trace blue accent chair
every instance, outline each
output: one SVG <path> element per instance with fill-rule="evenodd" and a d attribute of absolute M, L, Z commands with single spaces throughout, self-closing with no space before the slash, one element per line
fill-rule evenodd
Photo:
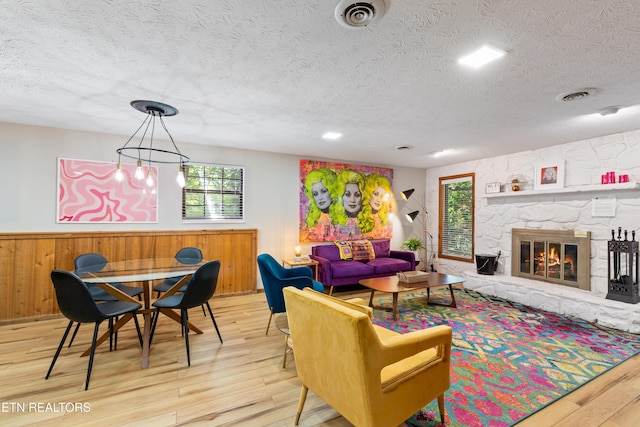
<path fill-rule="evenodd" d="M 289 268 L 285 268 L 279 263 L 269 254 L 262 254 L 257 257 L 257 261 L 265 292 L 270 311 L 270 316 L 265 335 L 268 334 L 272 318 L 274 313 L 285 313 L 286 311 L 282 288 L 289 286 L 293 286 L 299 289 L 309 287 L 319 292 L 324 292 L 324 284 L 313 280 L 313 273 L 310 267 L 304 266 Z"/>

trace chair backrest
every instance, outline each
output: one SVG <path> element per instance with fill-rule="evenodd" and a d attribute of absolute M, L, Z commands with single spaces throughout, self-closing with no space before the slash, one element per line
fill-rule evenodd
<path fill-rule="evenodd" d="M 203 259 L 202 251 L 196 247 L 184 247 L 176 253 L 175 257 L 180 263 L 185 264 L 196 264 L 200 263 Z"/>
<path fill-rule="evenodd" d="M 213 295 L 216 289 L 220 268 L 220 260 L 214 260 L 206 263 L 198 268 L 189 281 L 183 294 L 182 300 L 175 308 L 192 308 L 206 303 Z"/>
<path fill-rule="evenodd" d="M 280 282 L 284 276 L 281 270 L 285 270 L 270 254 L 262 254 L 257 257 L 257 261 L 264 289 L 268 304 L 273 313 L 281 313 L 285 312 L 285 302 L 282 293 L 282 285 Z"/>
<path fill-rule="evenodd" d="M 86 253 L 78 256 L 74 259 L 74 263 L 75 273 L 77 274 L 96 273 L 102 270 L 109 263 L 107 259 L 102 255 L 98 253 Z"/>
<path fill-rule="evenodd" d="M 78 276 L 71 272 L 60 270 L 53 270 L 51 273 L 51 279 L 55 289 L 56 297 L 60 310 L 65 317 L 76 322 L 84 323 L 93 322 L 100 322 L 106 318 L 98 309 L 94 300 L 91 295 L 87 286 Z"/>

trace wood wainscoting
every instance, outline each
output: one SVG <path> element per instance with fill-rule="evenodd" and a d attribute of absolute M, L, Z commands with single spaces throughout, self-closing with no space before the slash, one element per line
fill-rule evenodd
<path fill-rule="evenodd" d="M 233 229 L 226 230 L 143 231 L 76 232 L 66 233 L 0 233 L 0 288 L 2 292 L 0 299 L 0 324 L 48 318 L 59 313 L 50 276 L 52 269 L 74 270 L 74 258 L 82 253 L 99 252 L 111 261 L 144 258 L 172 258 L 181 247 L 194 246 L 202 249 L 204 260 L 220 259 L 221 267 L 216 296 L 256 292 L 257 229 Z"/>

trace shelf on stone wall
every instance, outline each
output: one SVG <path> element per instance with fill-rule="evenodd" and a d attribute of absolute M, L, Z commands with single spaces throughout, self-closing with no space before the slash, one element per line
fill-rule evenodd
<path fill-rule="evenodd" d="M 489 198 L 518 197 L 527 196 L 540 196 L 554 194 L 577 193 L 610 192 L 612 191 L 635 190 L 640 189 L 640 181 L 636 181 L 632 182 L 611 184 L 603 184 L 585 185 L 573 186 L 549 190 L 534 190 L 512 191 L 486 194 L 482 197 Z"/>

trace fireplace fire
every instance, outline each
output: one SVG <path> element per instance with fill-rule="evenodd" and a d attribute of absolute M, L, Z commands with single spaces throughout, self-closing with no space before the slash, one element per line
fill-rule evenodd
<path fill-rule="evenodd" d="M 590 290 L 590 232 L 546 230 L 512 229 L 512 275 Z"/>

